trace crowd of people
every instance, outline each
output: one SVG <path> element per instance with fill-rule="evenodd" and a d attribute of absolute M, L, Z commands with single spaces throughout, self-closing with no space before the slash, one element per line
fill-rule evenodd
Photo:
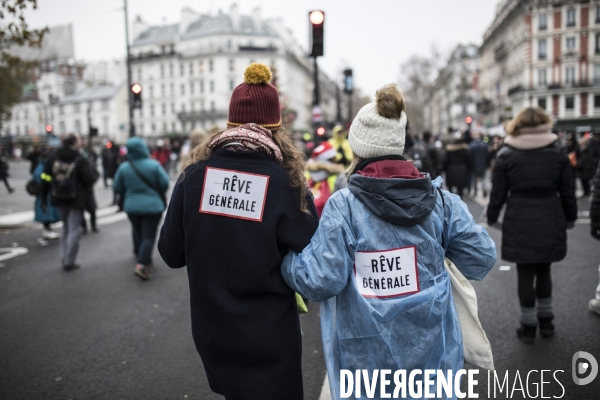
<path fill-rule="evenodd" d="M 526 108 L 507 126 L 506 138 L 450 129 L 443 135 L 411 133 L 404 98 L 394 83 L 377 90 L 375 101 L 362 107 L 350 127 L 335 126 L 330 139 L 317 142 L 306 159 L 282 124 L 278 91 L 270 82 L 272 72 L 263 64 L 251 64 L 231 97 L 227 129 L 195 130 L 185 141 L 157 140 L 151 149 L 142 138 L 131 137 L 123 147 L 109 141 L 101 152 L 104 186 L 111 180 L 116 202 L 129 217 L 135 261 L 134 273 L 144 281 L 153 278 L 152 254 L 161 219 L 167 210 L 158 240 L 159 255 L 172 268 L 187 267 L 191 297 L 192 333 L 212 390 L 229 398 L 303 398 L 298 297 L 321 302 L 321 333 L 332 394 L 340 396 L 340 370 L 379 369 L 462 369 L 464 361 L 462 336 L 453 333 L 462 326 L 453 303 L 448 263 L 454 264 L 458 274 L 471 280 L 482 280 L 497 261 L 496 246 L 484 227 L 476 223 L 462 199 L 469 192 L 490 200 L 485 216 L 489 225 L 496 224 L 504 205 L 501 258 L 516 263 L 521 311 L 517 337 L 528 344 L 554 333 L 551 264 L 563 260 L 567 251 L 567 233 L 577 218 L 575 175 L 580 179 L 584 197 L 592 194 L 591 221 L 592 236 L 600 240 L 600 147 L 597 136 L 563 136 L 553 133 L 549 116 L 540 108 Z M 36 199 L 36 220 L 44 224 L 46 236 L 52 236 L 51 223 L 62 220 L 61 259 L 65 271 L 77 269 L 78 242 L 85 223 L 83 212 L 90 212 L 91 229 L 96 233 L 94 184 L 99 178 L 96 154 L 82 155 L 80 138 L 69 134 L 56 152 L 40 148 L 30 171 L 39 188 Z M 600 315 L 600 282 L 589 308 Z M 178 176 L 170 201 L 165 200 L 171 175 Z"/>

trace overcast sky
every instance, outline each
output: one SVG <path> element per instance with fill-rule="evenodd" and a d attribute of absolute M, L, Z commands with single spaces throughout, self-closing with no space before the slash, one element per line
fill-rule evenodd
<path fill-rule="evenodd" d="M 260 7 L 264 18 L 280 17 L 291 30 L 304 48 L 308 48 L 308 11 L 314 9 L 325 10 L 325 56 L 319 59 L 321 68 L 333 79 L 341 80 L 341 72 L 346 66 L 354 69 L 355 85 L 371 96 L 378 87 L 398 80 L 400 72 L 399 66 L 412 54 L 428 55 L 432 44 L 446 52 L 459 43 L 471 43 L 480 44 L 484 32 L 493 20 L 497 0 L 319 0 L 290 1 L 280 0 L 237 0 L 241 14 L 250 14 L 255 7 Z M 125 54 L 125 26 L 122 0 L 38 0 L 38 9 L 27 13 L 27 19 L 32 27 L 49 26 L 72 23 L 75 45 L 75 57 L 79 60 L 89 61 L 122 58 Z M 221 9 L 227 12 L 233 2 L 209 0 L 205 1 L 175 0 L 129 0 L 129 18 L 131 22 L 138 14 L 148 23 L 154 25 L 179 22 L 182 7 L 188 6 L 200 13 L 216 13 Z"/>

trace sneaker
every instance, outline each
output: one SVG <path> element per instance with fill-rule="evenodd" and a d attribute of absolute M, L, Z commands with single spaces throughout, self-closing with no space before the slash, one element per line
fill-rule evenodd
<path fill-rule="evenodd" d="M 68 272 L 80 268 L 80 265 L 76 264 L 66 264 L 68 265 L 63 265 L 63 269 Z"/>
<path fill-rule="evenodd" d="M 9 188 L 8 190 L 9 194 L 13 194 L 15 191 L 15 189 L 13 188 Z"/>
<path fill-rule="evenodd" d="M 521 327 L 517 329 L 517 335 L 518 339 L 525 343 L 529 344 L 533 344 L 535 340 L 536 333 L 537 327 L 535 326 L 530 326 L 522 325 Z"/>
<path fill-rule="evenodd" d="M 155 270 L 155 269 L 152 263 L 151 263 L 146 266 L 146 267 L 149 274 L 153 274 Z"/>
<path fill-rule="evenodd" d="M 148 280 L 151 279 L 151 276 L 147 269 L 144 265 L 140 264 L 137 264 L 134 270 L 134 274 L 135 274 L 144 280 Z"/>
<path fill-rule="evenodd" d="M 589 301 L 589 305 L 588 305 L 590 310 L 600 315 L 600 300 L 596 299 L 593 299 Z"/>
<path fill-rule="evenodd" d="M 60 234 L 51 230 L 44 230 L 43 234 L 43 238 L 48 240 L 52 240 L 57 239 L 60 237 Z"/>

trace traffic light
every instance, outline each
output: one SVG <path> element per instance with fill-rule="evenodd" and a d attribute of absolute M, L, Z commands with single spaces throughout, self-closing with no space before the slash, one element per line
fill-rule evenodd
<path fill-rule="evenodd" d="M 53 131 L 53 127 L 50 125 L 46 125 L 45 129 L 47 134 L 48 135 L 52 135 Z"/>
<path fill-rule="evenodd" d="M 324 52 L 324 20 L 325 16 L 323 11 L 319 10 L 314 10 L 309 12 L 310 34 L 310 47 L 311 51 L 310 56 L 313 57 L 323 56 Z"/>
<path fill-rule="evenodd" d="M 98 128 L 94 127 L 90 127 L 89 130 L 89 136 L 91 137 L 98 136 Z"/>
<path fill-rule="evenodd" d="M 316 129 L 316 135 L 320 136 L 324 136 L 326 132 L 326 128 L 323 126 L 318 126 Z"/>
<path fill-rule="evenodd" d="M 132 106 L 134 109 L 137 108 L 141 109 L 142 107 L 142 99 L 141 95 L 142 91 L 142 86 L 138 83 L 136 83 L 131 86 L 132 98 Z"/>
<path fill-rule="evenodd" d="M 344 92 L 350 94 L 352 94 L 354 90 L 353 75 L 353 70 L 351 69 L 347 69 L 345 70 L 344 71 Z"/>
<path fill-rule="evenodd" d="M 472 117 L 468 116 L 465 118 L 465 122 L 470 125 L 472 122 Z"/>

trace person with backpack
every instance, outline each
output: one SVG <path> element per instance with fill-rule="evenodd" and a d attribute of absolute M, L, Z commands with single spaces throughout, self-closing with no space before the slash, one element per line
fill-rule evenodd
<path fill-rule="evenodd" d="M 320 311 L 323 346 L 332 398 L 340 399 L 340 370 L 367 370 L 370 376 L 377 370 L 405 371 L 442 369 L 456 372 L 464 367 L 463 343 L 459 321 L 453 298 L 450 278 L 444 266 L 446 257 L 451 260 L 467 279 L 482 280 L 496 262 L 495 244 L 483 227 L 475 223 L 465 204 L 456 196 L 440 189 L 441 179 L 432 180 L 404 158 L 407 119 L 404 99 L 394 83 L 377 90 L 376 102 L 367 104 L 359 111 L 350 128 L 349 142 L 354 154 L 353 161 L 348 170 L 349 178 L 348 187 L 333 194 L 326 205 L 317 230 L 310 243 L 302 252 L 292 251 L 287 254 L 282 265 L 283 277 L 291 288 L 310 300 L 322 302 Z M 432 384 L 436 388 L 436 378 L 432 377 Z"/>
<path fill-rule="evenodd" d="M 80 152 L 81 142 L 80 137 L 70 133 L 62 142 L 62 148 L 58 149 L 55 154 L 48 159 L 44 167 L 44 171 L 41 176 L 42 181 L 42 200 L 41 207 L 44 211 L 48 210 L 48 191 L 51 195 L 51 204 L 58 209 L 63 225 L 61 237 L 61 261 L 65 271 L 70 271 L 80 267 L 76 262 L 81 232 L 81 227 L 85 205 L 85 192 L 89 186 L 94 184 L 95 178 L 88 162 Z"/>
<path fill-rule="evenodd" d="M 116 173 L 113 183 L 113 188 L 116 193 L 124 197 L 123 210 L 127 215 L 132 225 L 133 251 L 137 258 L 137 263 L 134 269 L 134 273 L 143 280 L 151 279 L 153 270 L 152 255 L 159 222 L 166 207 L 165 195 L 169 185 L 169 177 L 166 171 L 158 161 L 149 158 L 150 154 L 147 146 L 142 138 L 136 137 L 129 139 L 126 144 L 127 152 L 127 161 L 122 163 Z"/>

